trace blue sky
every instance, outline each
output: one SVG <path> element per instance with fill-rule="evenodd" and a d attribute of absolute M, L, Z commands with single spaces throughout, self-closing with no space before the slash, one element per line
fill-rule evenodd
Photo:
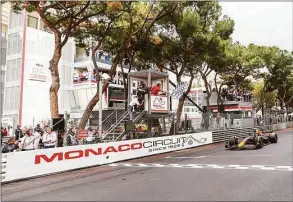
<path fill-rule="evenodd" d="M 235 28 L 234 32 L 232 36 L 235 41 L 240 41 L 242 44 L 247 45 L 250 43 L 254 43 L 260 45 L 271 46 L 276 45 L 282 49 L 286 49 L 292 51 L 292 39 L 293 35 L 292 30 L 292 18 L 293 2 L 219 2 L 222 6 L 222 12 L 232 18 L 235 22 Z"/>

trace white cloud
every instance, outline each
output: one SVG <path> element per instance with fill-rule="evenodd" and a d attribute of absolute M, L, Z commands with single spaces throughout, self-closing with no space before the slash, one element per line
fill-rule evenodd
<path fill-rule="evenodd" d="M 235 41 L 240 41 L 242 44 L 247 45 L 251 43 L 268 46 L 277 46 L 282 49 L 293 50 L 292 31 L 292 18 L 293 2 L 219 2 L 222 6 L 222 12 L 232 18 L 235 22 L 235 28 L 234 32 L 232 36 Z"/>

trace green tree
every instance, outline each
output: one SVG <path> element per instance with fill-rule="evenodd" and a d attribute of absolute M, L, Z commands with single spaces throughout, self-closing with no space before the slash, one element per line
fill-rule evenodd
<path fill-rule="evenodd" d="M 106 36 L 102 46 L 104 50 L 111 54 L 113 57 L 111 68 L 108 75 L 112 78 L 116 75 L 117 65 L 122 63 L 125 59 L 128 61 L 130 67 L 132 66 L 134 54 L 141 47 L 140 45 L 145 39 L 149 37 L 153 28 L 157 21 L 172 13 L 175 8 L 176 8 L 178 3 L 154 2 L 149 3 L 147 2 L 108 2 L 108 6 L 113 10 L 108 10 L 107 12 L 111 12 L 114 10 L 121 10 L 122 12 L 118 19 L 114 24 L 114 29 Z M 89 116 L 97 102 L 99 101 L 99 96 L 97 93 L 92 99 L 88 105 L 83 115 L 79 125 L 79 129 L 83 129 L 88 121 Z M 103 92 L 105 92 L 109 84 L 107 83 L 103 85 Z M 104 14 L 108 16 L 108 13 Z"/>
<path fill-rule="evenodd" d="M 274 90 L 278 90 L 278 98 L 280 101 L 281 108 L 284 109 L 284 107 L 289 108 L 292 103 L 292 78 L 291 80 L 293 67 L 292 65 L 293 63 L 293 53 L 286 50 L 282 50 L 277 47 L 267 47 L 263 55 L 268 71 L 269 72 L 265 78 L 265 92 L 270 92 Z"/>
<path fill-rule="evenodd" d="M 105 43 L 111 32 L 114 32 L 118 30 L 121 30 L 122 26 L 117 25 L 117 22 L 123 13 L 122 8 L 120 2 L 108 2 L 106 12 L 101 16 L 95 16 L 91 18 L 91 21 L 89 21 L 85 24 L 79 27 L 74 34 L 75 39 L 77 43 L 77 46 L 82 47 L 90 48 L 91 52 L 91 58 L 94 68 L 96 71 L 97 89 L 95 94 L 88 104 L 83 114 L 82 120 L 88 120 L 92 111 L 99 99 L 99 88 L 103 88 L 99 84 L 100 77 L 98 64 L 96 59 L 97 55 L 97 51 L 102 48 Z M 79 125 L 79 129 L 83 129 L 86 123 L 85 121 L 81 121 Z M 115 57 L 112 66 L 118 64 L 118 57 Z"/>
<path fill-rule="evenodd" d="M 268 108 L 272 108 L 275 104 L 277 97 L 278 92 L 275 90 L 271 92 L 264 92 L 264 81 L 260 81 L 262 82 L 256 83 L 254 84 L 254 88 L 252 92 L 254 99 L 254 103 L 253 107 L 255 108 L 256 112 L 257 113 L 261 109 L 264 114 L 264 107 Z"/>
<path fill-rule="evenodd" d="M 144 67 L 149 68 L 152 63 L 155 63 L 158 68 L 162 71 L 164 69 L 176 75 L 176 82 L 178 83 L 182 81 L 182 76 L 189 76 L 190 78 L 188 87 L 185 94 L 188 94 L 191 88 L 193 80 L 197 73 L 200 72 L 208 53 L 216 53 L 215 49 L 220 46 L 221 40 L 227 39 L 233 33 L 234 22 L 225 15 L 221 20 L 221 8 L 218 2 L 190 2 L 187 4 L 183 4 L 175 10 L 172 14 L 160 21 L 160 29 L 152 35 L 158 39 L 145 44 L 146 48 L 142 51 L 138 53 L 138 60 L 143 64 L 149 64 Z M 179 101 L 176 114 L 177 119 L 176 124 L 176 129 L 180 128 L 179 127 L 183 107 L 186 97 L 182 96 Z"/>
<path fill-rule="evenodd" d="M 233 43 L 227 51 L 227 57 L 229 61 L 229 65 L 228 65 L 226 70 L 229 72 L 229 75 L 225 77 L 226 83 L 230 86 L 234 86 L 235 89 L 244 88 L 247 84 L 247 78 L 250 76 L 254 77 L 258 77 L 260 73 L 259 70 L 265 67 L 265 63 L 263 58 L 262 55 L 264 51 L 264 47 L 253 44 L 248 45 L 247 47 L 242 45 L 238 42 L 235 43 Z"/>
<path fill-rule="evenodd" d="M 50 94 L 50 98 L 51 116 L 54 118 L 59 117 L 58 93 L 60 86 L 60 82 L 59 71 L 58 67 L 59 61 L 62 55 L 62 49 L 73 34 L 77 27 L 86 22 L 90 18 L 94 16 L 100 15 L 104 13 L 106 8 L 106 4 L 102 2 L 84 1 L 27 1 L 23 2 L 19 1 L 8 2 L 11 4 L 13 10 L 20 11 L 25 10 L 29 12 L 37 12 L 45 25 L 54 35 L 54 39 L 55 43 L 54 51 L 51 59 L 49 62 L 49 69 L 51 73 L 52 81 L 49 92 Z"/>

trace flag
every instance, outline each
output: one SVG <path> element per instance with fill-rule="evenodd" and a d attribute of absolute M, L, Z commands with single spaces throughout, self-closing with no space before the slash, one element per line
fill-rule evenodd
<path fill-rule="evenodd" d="M 172 98 L 178 99 L 183 95 L 186 90 L 188 86 L 188 83 L 186 82 L 181 82 L 177 84 L 177 85 L 173 91 L 172 96 L 174 97 Z"/>

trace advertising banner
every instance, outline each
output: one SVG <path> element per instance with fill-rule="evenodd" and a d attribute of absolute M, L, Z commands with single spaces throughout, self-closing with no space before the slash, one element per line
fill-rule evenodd
<path fill-rule="evenodd" d="M 145 139 L 106 143 L 58 148 L 21 152 L 17 152 L 5 154 L 7 156 L 6 171 L 5 175 L 2 181 L 8 181 L 58 172 L 75 169 L 91 166 L 107 164 L 130 159 L 147 156 L 173 151 L 199 146 L 212 143 L 212 132 L 205 132 L 203 133 L 199 133 L 180 135 L 162 137 Z M 18 169 L 22 167 L 26 169 Z"/>
<path fill-rule="evenodd" d="M 47 74 L 48 69 L 46 69 L 42 63 L 38 62 L 31 62 L 33 63 L 29 64 L 29 79 L 32 80 L 44 82 L 46 82 L 48 77 Z"/>

